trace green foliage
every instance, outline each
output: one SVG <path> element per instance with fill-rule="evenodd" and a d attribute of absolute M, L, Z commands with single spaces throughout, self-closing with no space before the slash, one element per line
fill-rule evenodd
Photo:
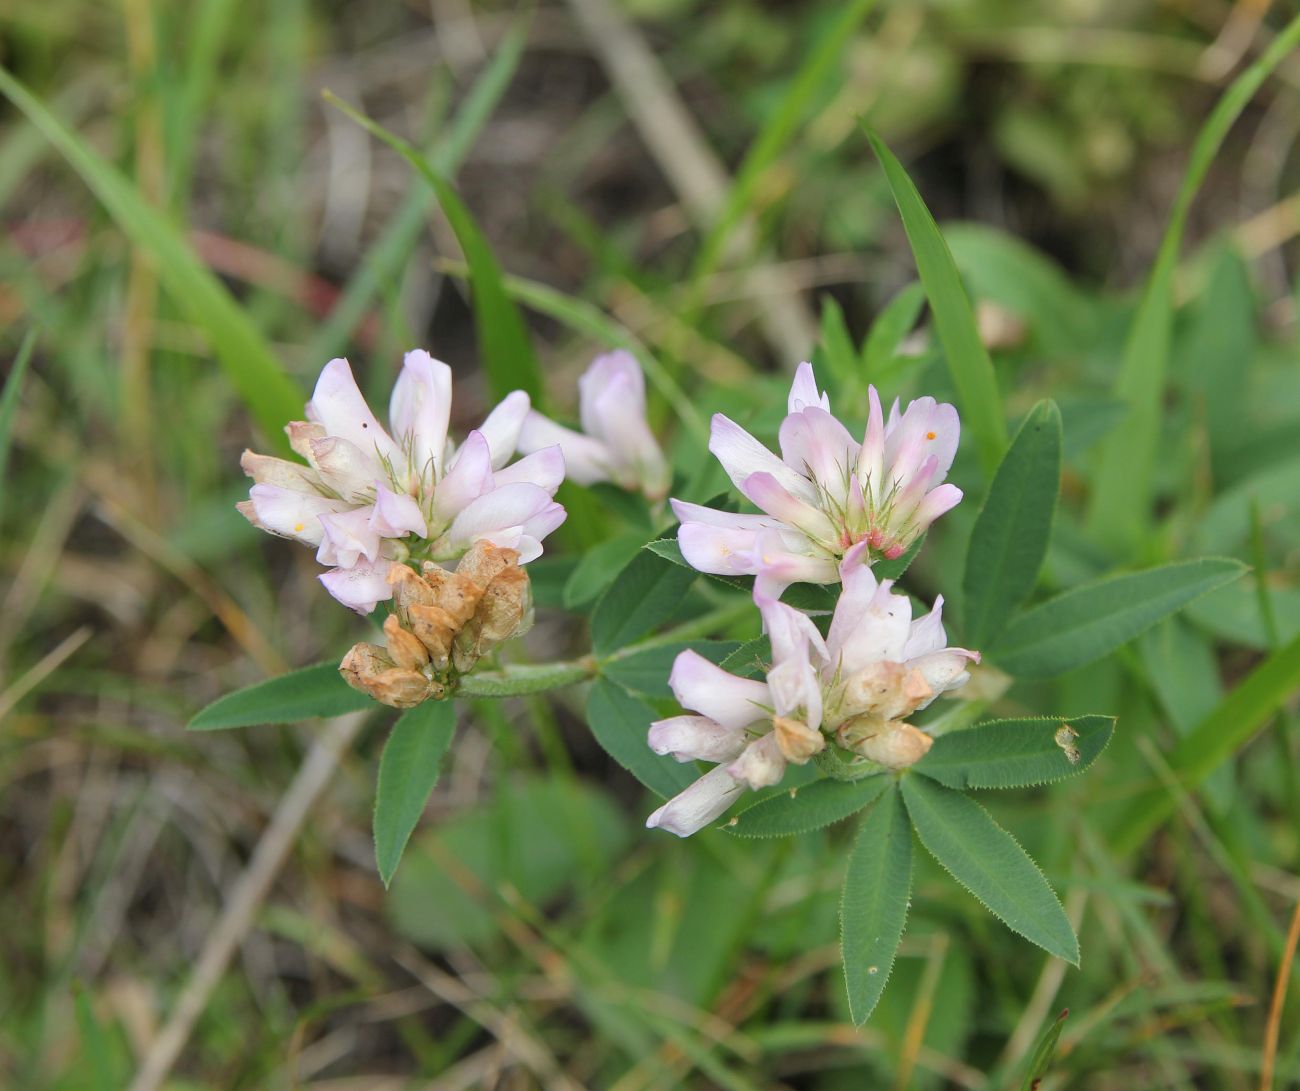
<path fill-rule="evenodd" d="M 268 724 L 285 724 L 316 717 L 331 717 L 376 707 L 371 697 L 350 688 L 340 675 L 336 662 L 326 662 L 297 670 L 227 694 L 208 705 L 191 718 L 186 728 L 193 731 L 210 731 Z"/>
<path fill-rule="evenodd" d="M 12 366 L 5 379 L 3 389 L 0 393 L 0 519 L 3 519 L 7 480 L 5 472 L 11 447 L 13 423 L 16 415 L 18 399 L 36 342 L 36 333 L 33 329 L 24 337 Z"/>
<path fill-rule="evenodd" d="M 1054 402 L 1043 401 L 1028 415 L 999 466 L 971 535 L 963 582 L 965 635 L 972 647 L 982 647 L 1000 633 L 1010 615 L 1031 593 L 1048 546 L 1060 483 L 1062 440 L 1061 416 Z"/>
<path fill-rule="evenodd" d="M 517 309 L 505 289 L 502 270 L 473 217 L 449 181 L 422 152 L 327 92 L 326 98 L 369 132 L 402 156 L 430 185 L 464 253 L 470 272 L 476 328 L 482 362 L 495 395 L 500 398 L 518 388 L 527 392 L 535 405 L 543 406 L 545 399 L 540 369 L 529 334 Z"/>
<path fill-rule="evenodd" d="M 1077 965 L 1080 956 L 1072 925 L 1041 872 L 1017 842 L 975 801 L 920 774 L 903 777 L 902 793 L 911 821 L 924 845 L 937 861 L 1007 926 L 1056 957 Z"/>
<path fill-rule="evenodd" d="M 844 781 L 825 778 L 803 787 L 779 792 L 745 809 L 726 826 L 729 833 L 748 838 L 771 838 L 811 832 L 847 818 L 872 803 L 892 786 L 892 779 L 882 774 L 855 781 Z"/>
<path fill-rule="evenodd" d="M 598 655 L 606 655 L 629 644 L 669 619 L 680 610 L 683 596 L 695 579 L 694 570 L 668 562 L 656 550 L 646 549 L 634 556 L 597 602 L 592 614 L 591 631 L 593 648 Z"/>
<path fill-rule="evenodd" d="M 1065 1008 L 1043 1031 L 1030 1054 L 1022 1091 L 1039 1091 L 1055 1055 L 1060 1037 L 1070 1010 Z"/>
<path fill-rule="evenodd" d="M 1115 724 L 1114 717 L 1093 715 L 1069 718 L 1043 717 L 992 721 L 939 737 L 914 769 L 953 789 L 1026 787 L 1055 781 L 1085 771 L 1108 745 Z"/>
<path fill-rule="evenodd" d="M 958 391 L 964 426 L 970 430 L 986 473 L 992 473 L 1002 456 L 1008 440 L 993 364 L 977 330 L 972 309 L 946 241 L 916 188 L 895 156 L 875 134 L 867 129 L 867 137 L 883 169 L 903 221 L 952 379 Z"/>
<path fill-rule="evenodd" d="M 439 778 L 441 761 L 451 742 L 456 720 L 454 701 L 429 701 L 404 713 L 394 725 L 383 749 L 377 777 L 373 826 L 376 860 L 380 876 L 386 886 L 390 884 L 407 843 Z"/>
<path fill-rule="evenodd" d="M 618 655 L 602 664 L 600 669 L 603 676 L 611 679 L 627 690 L 654 698 L 670 698 L 672 694 L 668 680 L 675 658 L 683 651 L 690 649 L 712 662 L 722 664 L 742 647 L 735 641 L 673 641 Z"/>
<path fill-rule="evenodd" d="M 884 796 L 875 803 L 860 825 L 847 865 L 841 901 L 841 950 L 852 1022 L 860 1026 L 871 1016 L 889 978 L 906 921 L 910 899 L 912 876 L 912 836 L 908 816 L 895 781 L 889 780 Z"/>
<path fill-rule="evenodd" d="M 990 660 L 1011 674 L 1024 677 L 1049 677 L 1075 669 L 1112 652 L 1164 618 L 1170 616 L 1200 596 L 1239 578 L 1247 570 L 1242 563 L 1228 558 L 1203 558 L 1104 579 L 1066 592 L 1017 616 L 987 651 Z"/>
<path fill-rule="evenodd" d="M 612 682 L 601 678 L 592 685 L 586 704 L 586 719 L 595 739 L 611 757 L 652 791 L 665 798 L 675 795 L 694 781 L 697 775 L 691 766 L 680 764 L 670 757 L 661 757 L 650 751 L 646 740 L 650 723 L 659 718 L 653 709 Z"/>

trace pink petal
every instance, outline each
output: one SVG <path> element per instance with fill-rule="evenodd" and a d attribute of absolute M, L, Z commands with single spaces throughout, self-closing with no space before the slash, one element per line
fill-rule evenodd
<path fill-rule="evenodd" d="M 963 497 L 963 491 L 950 483 L 945 483 L 931 490 L 922 501 L 913 515 L 911 522 L 918 532 L 928 527 L 940 516 L 957 505 Z"/>
<path fill-rule="evenodd" d="M 680 762 L 699 760 L 715 762 L 730 761 L 740 753 L 745 743 L 744 729 L 726 727 L 707 717 L 686 715 L 658 721 L 651 724 L 648 733 L 649 748 L 661 756 L 671 754 Z"/>
<path fill-rule="evenodd" d="M 553 496 L 566 475 L 566 458 L 559 445 L 544 448 L 517 460 L 494 474 L 495 481 L 498 486 L 515 483 L 531 483 L 540 486 Z"/>
<path fill-rule="evenodd" d="M 508 395 L 491 411 L 478 430 L 487 441 L 491 452 L 492 466 L 494 470 L 505 466 L 515 452 L 522 427 L 530 408 L 530 398 L 524 391 L 514 391 Z"/>
<path fill-rule="evenodd" d="M 788 412 L 792 414 L 797 413 L 808 407 L 817 406 L 829 412 L 830 408 L 829 396 L 824 391 L 819 394 L 811 362 L 802 362 L 797 368 L 788 398 Z"/>
<path fill-rule="evenodd" d="M 452 519 L 473 501 L 493 489 L 495 479 L 492 471 L 490 450 L 486 439 L 477 431 L 471 431 L 453 458 L 450 468 L 436 485 L 433 500 L 433 516 L 436 524 L 443 524 Z"/>
<path fill-rule="evenodd" d="M 268 484 L 254 484 L 250 490 L 250 503 L 260 529 L 311 545 L 319 545 L 325 533 L 319 519 L 323 515 L 345 511 L 349 506 L 345 501 L 330 499 L 314 494 L 304 493 Z"/>
<path fill-rule="evenodd" d="M 946 644 L 946 635 L 942 621 L 943 596 L 938 596 L 931 611 L 922 617 L 911 622 L 908 637 L 902 652 L 902 659 L 907 660 L 944 648 Z"/>
<path fill-rule="evenodd" d="M 892 467 L 891 476 L 909 480 L 921 462 L 932 455 L 937 460 L 937 480 L 942 480 L 949 471 L 958 446 L 960 431 L 959 417 L 954 405 L 937 403 L 932 397 L 923 397 L 910 403 L 902 416 L 892 420 L 886 436 L 885 463 Z"/>
<path fill-rule="evenodd" d="M 802 582 L 820 584 L 835 583 L 838 579 L 838 571 L 833 560 L 816 552 L 812 542 L 796 530 L 784 534 L 768 529 L 757 536 L 753 556 L 754 569 L 756 573 L 755 593 L 778 598 L 790 584 Z"/>
<path fill-rule="evenodd" d="M 381 545 L 380 535 L 372 527 L 373 507 L 360 507 L 342 513 L 322 515 L 319 520 L 325 533 L 316 557 L 319 563 L 349 568 L 357 564 L 362 557 L 373 562 L 378 558 Z"/>
<path fill-rule="evenodd" d="M 780 484 L 798 498 L 811 502 L 817 501 L 815 491 L 808 479 L 784 463 L 747 432 L 722 414 L 715 414 L 712 419 L 709 449 L 718 459 L 736 487 L 743 490 L 744 480 L 754 473 L 763 472 L 771 474 Z"/>
<path fill-rule="evenodd" d="M 557 445 L 563 452 L 566 477 L 583 486 L 611 480 L 611 455 L 604 443 L 556 424 L 535 411 L 530 411 L 523 422 L 518 441 L 519 450 L 532 453 Z"/>
<path fill-rule="evenodd" d="M 431 357 L 426 350 L 413 350 L 405 354 L 402 370 L 393 389 L 390 401 L 389 418 L 396 438 L 408 437 L 416 472 L 421 475 L 427 472 L 431 461 L 436 473 L 442 473 L 445 468 L 441 465 L 446 445 L 452 397 L 452 373 L 448 365 Z"/>
<path fill-rule="evenodd" d="M 418 504 L 410 495 L 393 492 L 376 482 L 376 501 L 370 521 L 370 526 L 379 536 L 393 538 L 414 534 L 422 539 L 428 537 L 428 527 Z"/>
<path fill-rule="evenodd" d="M 640 364 L 628 351 L 616 351 L 596 357 L 578 381 L 580 417 L 583 432 L 607 442 L 617 433 L 611 425 L 611 415 L 640 420 L 644 426 L 646 407 L 644 377 Z"/>
<path fill-rule="evenodd" d="M 729 775 L 724 766 L 719 765 L 651 814 L 646 821 L 646 828 L 661 828 L 680 837 L 690 836 L 718 818 L 744 790 L 744 786 Z"/>
<path fill-rule="evenodd" d="M 797 528 L 811 537 L 828 543 L 836 541 L 837 533 L 832 523 L 822 511 L 795 497 L 770 474 L 765 472 L 750 474 L 741 488 L 742 493 L 757 506 L 777 520 Z"/>
<path fill-rule="evenodd" d="M 885 445 L 885 428 L 879 396 L 874 386 L 868 386 L 869 416 L 863 443 L 859 452 L 856 475 L 860 482 L 865 484 L 866 492 L 873 504 L 879 503 L 884 491 L 881 486 L 883 476 Z"/>
<path fill-rule="evenodd" d="M 865 605 L 862 600 L 865 596 L 843 596 L 837 605 L 832 624 L 838 646 L 835 651 L 839 668 L 846 675 L 852 674 L 873 661 L 901 661 L 910 630 L 911 606 L 907 596 L 891 594 L 892 580 L 880 583 Z"/>
<path fill-rule="evenodd" d="M 506 544 L 495 539 L 494 535 L 502 531 L 514 531 L 517 535 L 529 520 L 555 506 L 549 494 L 539 486 L 526 483 L 516 483 L 493 489 L 469 503 L 454 519 L 447 535 L 454 549 L 465 549 L 476 540 L 483 538 Z"/>
<path fill-rule="evenodd" d="M 850 476 L 857 464 L 860 447 L 840 422 L 820 407 L 811 407 L 785 417 L 779 431 L 779 439 L 784 463 L 810 478 L 842 505 L 847 497 Z M 807 496 L 809 500 L 816 502 L 816 496 Z"/>
<path fill-rule="evenodd" d="M 681 523 L 691 522 L 732 529 L 754 531 L 778 526 L 778 521 L 766 515 L 755 515 L 726 512 L 672 498 L 670 502 L 673 512 Z"/>
<path fill-rule="evenodd" d="M 753 574 L 756 569 L 754 554 L 758 537 L 755 531 L 711 525 L 704 523 L 687 522 L 682 524 L 678 531 L 677 539 L 684 558 L 690 566 L 701 572 L 717 574 L 738 575 Z"/>
<path fill-rule="evenodd" d="M 327 434 L 346 439 L 367 454 L 374 452 L 398 466 L 402 461 L 399 449 L 375 417 L 358 388 L 347 360 L 340 358 L 330 361 L 320 374 L 311 400 L 306 407 L 308 417 L 324 426 Z"/>
<path fill-rule="evenodd" d="M 681 705 L 729 729 L 741 729 L 770 715 L 771 703 L 767 685 L 756 680 L 733 676 L 692 650 L 685 650 L 676 657 L 669 679 L 669 684 Z"/>
<path fill-rule="evenodd" d="M 386 601 L 392 597 L 392 589 L 387 578 L 392 562 L 385 557 L 372 562 L 361 562 L 350 568 L 334 568 L 318 577 L 331 595 L 343 604 L 355 610 L 364 616 L 372 612 L 380 601 Z"/>

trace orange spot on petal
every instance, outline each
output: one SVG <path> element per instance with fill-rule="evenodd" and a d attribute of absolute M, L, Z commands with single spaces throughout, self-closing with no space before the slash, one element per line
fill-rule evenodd
<path fill-rule="evenodd" d="M 926 440 L 934 440 L 936 437 L 936 433 L 932 431 L 926 433 Z"/>
<path fill-rule="evenodd" d="M 304 524 L 300 522 L 300 523 L 295 524 L 294 529 L 295 533 L 304 531 Z"/>

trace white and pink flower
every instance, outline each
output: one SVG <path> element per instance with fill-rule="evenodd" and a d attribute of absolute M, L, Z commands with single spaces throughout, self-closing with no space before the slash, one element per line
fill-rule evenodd
<path fill-rule="evenodd" d="M 967 664 L 979 661 L 978 653 L 946 646 L 941 597 L 929 613 L 913 620 L 908 597 L 892 593 L 892 581 L 877 581 L 864 559 L 870 545 L 864 540 L 846 552 L 839 568 L 844 585 L 825 640 L 806 615 L 764 594 L 755 595 L 772 648 L 772 662 L 764 681 L 735 677 L 688 649 L 677 657 L 669 680 L 675 696 L 690 713 L 652 723 L 647 740 L 654 752 L 718 765 L 653 813 L 646 823 L 686 837 L 714 821 L 745 791 L 778 784 L 788 763 L 804 764 L 832 742 L 862 759 L 896 770 L 915 763 L 930 749 L 930 736 L 904 720 L 944 693 L 960 688 L 969 678 Z"/>
<path fill-rule="evenodd" d="M 597 357 L 578 380 L 581 433 L 558 425 L 534 410 L 527 413 L 519 436 L 518 447 L 525 452 L 535 452 L 555 444 L 564 452 L 567 478 L 583 485 L 610 482 L 630 491 L 639 491 L 652 501 L 661 501 L 667 493 L 670 480 L 669 466 L 647 422 L 644 378 L 640 365 L 630 353 L 620 350 Z"/>
<path fill-rule="evenodd" d="M 319 377 L 304 420 L 286 426 L 291 446 L 307 465 L 246 451 L 240 464 L 255 483 L 238 509 L 258 528 L 317 548 L 317 560 L 331 569 L 319 578 L 335 599 L 365 615 L 392 595 L 387 573 L 396 560 L 454 561 L 479 539 L 519 551 L 521 564 L 540 556 L 542 539 L 564 521 L 566 511 L 552 499 L 566 471 L 559 446 L 542 447 L 511 464 L 530 403 L 524 391 L 510 393 L 458 447 L 448 438 L 452 378 L 450 368 L 420 349 L 407 353 L 389 404 L 389 431 L 382 426 L 361 395 L 346 359 L 330 360 Z"/>
<path fill-rule="evenodd" d="M 793 582 L 834 583 L 839 577 L 840 559 L 861 542 L 868 547 L 862 559 L 896 559 L 938 517 L 961 501 L 961 489 L 944 482 L 959 443 L 959 419 L 954 407 L 927 397 L 912 401 L 902 413 L 896 400 L 886 422 L 875 387 L 869 388 L 869 418 L 861 445 L 831 413 L 828 395 L 818 392 L 811 364 L 799 366 L 789 395 L 788 414 L 779 428 L 780 458 L 723 414 L 714 415 L 709 446 L 739 491 L 762 511 L 761 515 L 730 514 L 674 500 L 672 505 L 681 523 L 678 541 L 685 559 L 701 572 L 756 575 L 756 591 L 778 597 Z"/>

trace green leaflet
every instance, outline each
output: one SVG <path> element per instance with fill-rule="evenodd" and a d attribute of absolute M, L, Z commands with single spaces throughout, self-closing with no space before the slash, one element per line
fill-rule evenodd
<path fill-rule="evenodd" d="M 869 381 L 879 384 L 888 376 L 900 344 L 915 325 L 925 302 L 925 288 L 918 282 L 913 282 L 896 293 L 885 306 L 872 324 L 862 347 L 861 358 L 862 369 Z"/>
<path fill-rule="evenodd" d="M 924 757 L 913 769 L 951 788 L 1016 788 L 1052 782 L 1087 770 L 1111 740 L 1115 717 L 1095 715 L 1070 718 L 1029 718 L 992 721 L 939 737 Z"/>
<path fill-rule="evenodd" d="M 1016 617 L 986 653 L 1001 668 L 1018 677 L 1050 677 L 1087 664 L 1120 647 L 1151 626 L 1199 597 L 1240 577 L 1247 569 L 1241 562 L 1227 558 L 1202 558 L 1108 578 L 1070 590 Z"/>
<path fill-rule="evenodd" d="M 518 310 L 504 288 L 501 268 L 473 218 L 447 178 L 433 166 L 421 151 L 382 127 L 327 91 L 324 98 L 403 157 L 431 186 L 444 213 L 455 234 L 469 266 L 475 324 L 481 357 L 493 393 L 500 398 L 518 388 L 528 393 L 535 407 L 544 404 L 544 390 L 540 369 L 529 335 Z"/>
<path fill-rule="evenodd" d="M 1166 370 L 1174 307 L 1173 290 L 1174 274 L 1190 207 L 1229 129 L 1272 70 L 1300 44 L 1300 19 L 1297 15 L 1275 39 L 1261 57 L 1242 72 L 1222 95 L 1197 137 L 1150 277 L 1129 334 L 1114 393 L 1131 407 L 1125 426 L 1112 434 L 1104 445 L 1087 526 L 1099 541 L 1117 551 L 1131 553 L 1148 521 L 1161 427 Z"/>
<path fill-rule="evenodd" d="M 676 658 L 684 650 L 692 650 L 712 662 L 720 665 L 742 646 L 734 641 L 701 641 L 679 641 L 657 645 L 614 657 L 601 664 L 600 673 L 631 692 L 640 693 L 653 698 L 669 698 L 673 696 L 669 683 L 669 677 Z"/>
<path fill-rule="evenodd" d="M 753 805 L 734 818 L 725 828 L 737 836 L 756 838 L 778 837 L 814 831 L 850 816 L 870 804 L 891 787 L 894 779 L 884 774 L 855 781 L 843 781 L 826 778 L 800 788 L 778 793 Z"/>
<path fill-rule="evenodd" d="M 654 792 L 663 797 L 674 796 L 699 777 L 694 765 L 678 763 L 671 757 L 657 755 L 648 748 L 647 737 L 649 725 L 658 717 L 654 710 L 607 679 L 597 679 L 591 688 L 586 707 L 586 714 L 589 726 L 598 743 L 619 764 Z"/>
<path fill-rule="evenodd" d="M 965 635 L 972 647 L 982 647 L 1001 631 L 1012 611 L 1031 594 L 1048 545 L 1060 482 L 1062 455 L 1062 427 L 1060 413 L 1053 401 L 1041 401 L 1026 418 L 998 468 L 973 529 L 966 558 L 963 588 Z"/>
<path fill-rule="evenodd" d="M 609 538 L 586 550 L 571 573 L 563 588 L 563 606 L 568 609 L 577 609 L 590 603 L 602 593 L 617 575 L 643 547 L 645 535 L 633 532 Z"/>
<path fill-rule="evenodd" d="M 47 138 L 87 184 L 134 246 L 149 254 L 159 268 L 161 282 L 190 321 L 202 328 L 224 370 L 261 428 L 266 440 L 284 454 L 290 451 L 282 429 L 286 420 L 300 416 L 306 399 L 296 383 L 288 377 L 265 337 L 220 281 L 199 260 L 181 231 L 161 212 L 145 202 L 129 180 L 45 108 L 24 86 L 0 67 L 0 92 L 10 99 Z"/>
<path fill-rule="evenodd" d="M 903 777 L 903 795 L 909 816 L 923 844 L 936 860 L 1008 927 L 1054 955 L 1077 966 L 1080 952 L 1072 926 L 1042 873 L 1016 840 L 975 801 L 922 775 L 911 774 Z"/>
<path fill-rule="evenodd" d="M 601 596 L 592 614 L 591 629 L 593 647 L 597 655 L 604 656 L 620 649 L 672 617 L 681 606 L 683 597 L 696 577 L 694 570 L 669 562 L 653 548 L 659 542 L 653 542 L 633 557 Z"/>
<path fill-rule="evenodd" d="M 849 858 L 841 898 L 841 952 L 851 1015 L 854 1023 L 861 1026 L 872 1013 L 889 978 L 906 922 L 912 879 L 912 845 L 911 826 L 894 778 L 880 777 L 889 789 L 862 821 Z"/>
<path fill-rule="evenodd" d="M 390 883 L 409 839 L 439 778 L 441 762 L 453 736 L 456 721 L 454 701 L 427 701 L 405 712 L 396 722 L 383 749 L 378 774 L 373 822 L 376 863 L 385 887 Z"/>
<path fill-rule="evenodd" d="M 985 472 L 991 475 L 1001 458 L 1008 439 L 993 364 L 979 336 L 970 303 L 945 240 L 918 191 L 897 159 L 874 131 L 863 128 L 884 171 L 900 213 L 930 307 L 938 337 L 959 396 L 963 425 L 971 430 Z"/>
<path fill-rule="evenodd" d="M 188 730 L 209 731 L 268 724 L 285 724 L 316 717 L 331 717 L 375 707 L 376 703 L 367 695 L 349 687 L 339 673 L 337 663 L 326 662 L 288 673 L 228 694 L 211 703 L 194 716 L 187 725 Z"/>
<path fill-rule="evenodd" d="M 1069 1010 L 1065 1008 L 1044 1030 L 1035 1044 L 1028 1061 L 1025 1079 L 1022 1085 L 1022 1091 L 1038 1091 L 1054 1056 Z"/>

